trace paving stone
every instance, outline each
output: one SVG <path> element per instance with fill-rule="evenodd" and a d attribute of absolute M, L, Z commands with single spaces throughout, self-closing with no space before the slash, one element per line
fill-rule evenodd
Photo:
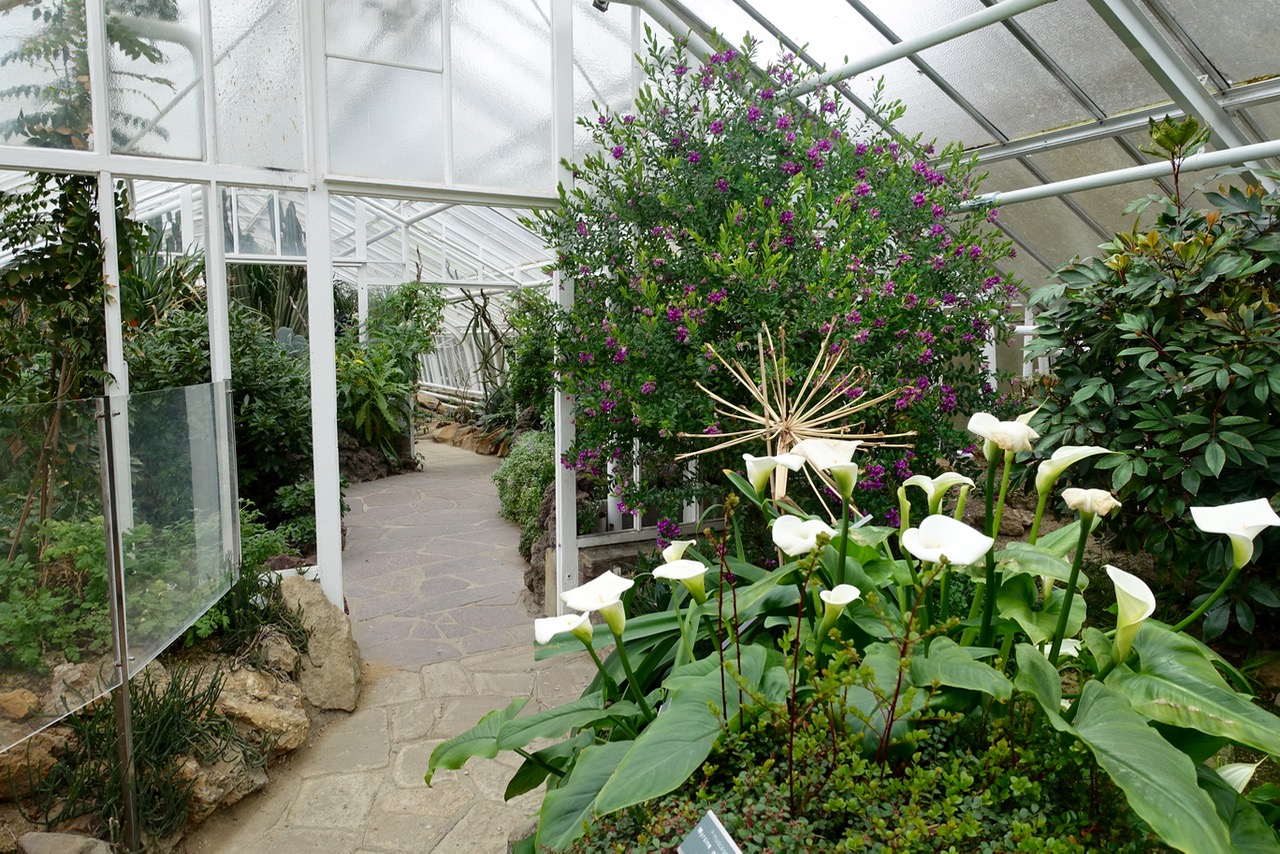
<path fill-rule="evenodd" d="M 468 672 L 458 661 L 445 661 L 421 667 L 420 673 L 426 697 L 468 694 L 473 692 Z"/>
<path fill-rule="evenodd" d="M 508 696 L 512 698 L 533 695 L 535 684 L 535 674 L 527 672 L 492 673 L 479 673 L 473 674 L 473 681 L 478 692 L 485 694 Z"/>
<path fill-rule="evenodd" d="M 271 831 L 260 838 L 254 840 L 248 847 L 225 849 L 231 851 L 284 852 L 291 854 L 307 854 L 312 851 L 318 854 L 333 854 L 337 852 L 354 851 L 361 840 L 362 834 L 358 832 L 316 829 L 280 828 Z"/>
<path fill-rule="evenodd" d="M 360 704 L 361 708 L 388 706 L 423 699 L 421 675 L 417 672 L 397 669 L 377 668 L 366 665 L 363 677 Z"/>
<path fill-rule="evenodd" d="M 397 744 L 404 744 L 422 739 L 430 735 L 438 722 L 442 718 L 444 701 L 439 699 L 431 699 L 401 704 L 390 709 L 392 737 Z"/>
<path fill-rule="evenodd" d="M 325 828 L 359 830 L 366 826 L 368 816 L 376 796 L 385 779 L 385 774 L 378 772 L 329 774 L 304 780 L 287 816 L 290 827 Z"/>
<path fill-rule="evenodd" d="M 391 740 L 388 708 L 373 707 L 358 710 L 350 715 L 337 719 L 326 727 L 323 734 L 323 749 L 315 751 L 308 758 L 307 777 L 337 772 L 376 770 L 387 767 L 391 759 Z"/>
<path fill-rule="evenodd" d="M 416 742 L 403 746 L 396 755 L 393 770 L 394 785 L 405 788 L 425 786 L 424 779 L 432 750 L 444 739 L 435 739 L 426 741 Z M 437 772 L 433 778 L 432 789 L 449 785 L 464 785 L 470 789 L 469 780 L 458 770 L 442 770 Z"/>
<path fill-rule="evenodd" d="M 432 850 L 438 854 L 452 854 L 456 852 L 468 854 L 479 851 L 492 852 L 506 851 L 506 844 L 512 830 L 524 824 L 529 817 L 523 813 L 502 805 L 481 804 L 473 808 Z"/>

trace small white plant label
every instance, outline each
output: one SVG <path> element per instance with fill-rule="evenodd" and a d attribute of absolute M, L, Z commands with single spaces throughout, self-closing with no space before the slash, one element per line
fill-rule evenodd
<path fill-rule="evenodd" d="M 694 828 L 677 849 L 678 854 L 741 854 L 741 850 L 733 840 L 723 825 L 712 811 L 708 811 L 706 815 Z"/>

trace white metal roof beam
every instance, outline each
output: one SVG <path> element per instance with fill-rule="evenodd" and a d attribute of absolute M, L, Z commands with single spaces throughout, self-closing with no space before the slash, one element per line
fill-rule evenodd
<path fill-rule="evenodd" d="M 966 34 L 1005 20 L 1032 9 L 1046 5 L 1055 0 L 1005 0 L 995 6 L 989 7 L 960 18 L 942 27 L 904 41 L 823 74 L 815 81 L 805 83 L 788 90 L 788 97 L 797 97 L 813 91 L 820 87 L 861 74 Z"/>
<path fill-rule="evenodd" d="M 1186 112 L 1176 104 L 1166 103 L 1110 117 L 1097 122 L 1091 122 L 1029 136 L 1001 144 L 968 149 L 983 163 L 996 162 L 1067 147 L 1082 143 L 1111 138 L 1146 128 L 1149 119 L 1156 119 L 1168 115 L 1181 118 Z M 1227 110 L 1239 109 L 1280 99 L 1280 76 L 1272 79 L 1239 86 L 1213 97 Z"/>
<path fill-rule="evenodd" d="M 1249 141 L 1226 111 L 1200 83 L 1194 73 L 1133 0 L 1087 0 L 1093 9 L 1172 99 L 1188 114 L 1197 116 L 1211 127 L 1216 145 L 1223 148 L 1241 148 L 1249 145 Z M 1275 183 L 1255 174 L 1266 166 L 1256 161 L 1244 163 L 1267 189 L 1275 189 Z"/>
<path fill-rule="evenodd" d="M 1173 173 L 1169 161 L 1159 161 L 1151 163 L 1012 191 L 985 193 L 969 201 L 964 207 L 1005 206 L 1016 203 L 1060 196 L 1072 193 L 1163 177 Z M 1185 159 L 1181 167 L 1183 172 L 1216 169 L 1253 162 L 1267 158 L 1280 156 L 1280 139 L 1242 146 L 1203 152 Z"/>
<path fill-rule="evenodd" d="M 612 0 L 620 5 L 635 6 L 647 13 L 651 18 L 676 38 L 688 38 L 688 45 L 703 61 L 716 52 L 704 36 L 694 31 L 664 4 L 658 0 Z"/>

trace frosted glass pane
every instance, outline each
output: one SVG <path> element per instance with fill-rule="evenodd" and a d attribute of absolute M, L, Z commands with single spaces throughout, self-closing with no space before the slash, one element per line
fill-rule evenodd
<path fill-rule="evenodd" d="M 986 7 L 978 0 L 913 0 L 906 2 L 899 0 L 864 0 L 866 6 L 903 39 L 919 36 L 953 22 L 957 19 L 981 10 Z"/>
<path fill-rule="evenodd" d="M 1108 116 L 1168 100 L 1168 96 L 1108 27 L 1092 10 L 1087 0 L 1055 0 L 1057 1 L 1019 15 L 1016 20 L 1026 31 L 1092 100 Z M 1061 126 L 1059 122 L 1044 128 Z M 1006 77 L 1002 68 L 999 76 Z"/>
<path fill-rule="evenodd" d="M 1280 60 L 1275 46 L 1280 39 L 1280 5 L 1274 0 L 1232 0 L 1228 3 L 1207 3 L 1202 0 L 1165 0 L 1165 4 L 1197 45 L 1232 84 L 1280 74 Z"/>
<path fill-rule="evenodd" d="M 630 37 L 631 10 L 620 6 L 602 14 L 588 4 L 574 5 L 573 37 L 574 51 L 574 112 L 576 116 L 591 115 L 594 103 L 602 105 L 610 113 L 628 112 L 632 104 L 631 75 L 633 60 Z M 575 160 L 579 161 L 592 145 L 589 130 L 575 124 Z"/>
<path fill-rule="evenodd" d="M 440 181 L 444 176 L 444 137 L 441 74 L 330 58 L 328 62 L 328 83 L 331 168 L 334 173 L 389 179 Z"/>
<path fill-rule="evenodd" d="M 248 166 L 300 170 L 304 164 L 305 133 L 301 71 L 301 38 L 297 4 L 288 0 L 218 0 L 212 3 L 215 69 L 218 160 L 222 162 Z"/>
<path fill-rule="evenodd" d="M 1036 155 L 1030 159 L 1046 173 L 1051 180 L 1055 181 L 1131 167 L 1138 164 L 1114 140 L 1107 140 L 1076 145 Z M 1147 180 L 1138 183 L 1101 188 L 1072 194 L 1072 198 L 1109 231 L 1132 228 L 1132 216 L 1124 217 L 1123 210 L 1134 198 L 1161 191 L 1153 181 Z"/>
<path fill-rule="evenodd" d="M 1060 199 L 1043 199 L 999 207 L 999 218 L 1037 250 L 1051 265 L 1058 266 L 1074 257 L 1094 254 L 1097 246 L 1103 239 L 1067 208 Z M 1004 191 L 1039 185 L 1038 181 L 1016 160 L 983 165 L 990 175 L 981 187 L 983 192 Z"/>
<path fill-rule="evenodd" d="M 329 54 L 403 64 L 439 70 L 442 62 L 440 0 L 360 0 L 326 0 L 325 7 L 326 46 Z"/>
<path fill-rule="evenodd" d="M 852 8 L 842 0 L 820 0 L 800 5 L 790 0 L 756 0 L 752 5 L 796 43 L 802 45 L 815 60 L 829 68 L 834 68 L 888 46 L 888 42 Z M 765 60 L 777 53 L 777 40 L 765 34 L 760 57 Z"/>
<path fill-rule="evenodd" d="M 551 109 L 551 53 L 548 0 L 512 4 L 498 0 L 452 0 L 451 34 L 454 182 L 489 187 L 550 192 L 554 187 L 555 165 L 552 146 Z"/>
<path fill-rule="evenodd" d="M 116 152 L 178 158 L 200 158 L 204 156 L 203 86 L 201 82 L 201 29 L 198 0 L 177 0 L 162 20 L 151 16 L 149 5 L 133 0 L 107 0 L 109 38 L 113 43 L 109 53 L 110 78 L 108 86 L 112 126 L 112 150 Z M 141 55 L 133 56 L 142 44 Z"/>
<path fill-rule="evenodd" d="M 67 149 L 88 149 L 91 145 L 91 111 L 87 72 L 85 24 L 82 5 L 41 0 L 27 0 L 0 12 L 0 143 Z M 39 20 L 33 19 L 33 12 L 42 15 Z"/>
<path fill-rule="evenodd" d="M 234 515 L 237 511 L 229 394 L 225 382 L 130 395 L 129 404 L 129 448 L 134 464 L 131 486 L 134 529 L 125 533 L 125 607 L 131 677 L 165 649 L 229 590 L 235 567 L 236 546 Z"/>

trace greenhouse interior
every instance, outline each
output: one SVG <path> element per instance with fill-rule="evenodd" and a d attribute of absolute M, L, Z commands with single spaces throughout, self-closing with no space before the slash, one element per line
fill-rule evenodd
<path fill-rule="evenodd" d="M 258 0 L 0 0 L 0 827 L 0 851 L 720 851 L 1280 851 L 1280 53 L 1280 4 L 1269 0 Z"/>

